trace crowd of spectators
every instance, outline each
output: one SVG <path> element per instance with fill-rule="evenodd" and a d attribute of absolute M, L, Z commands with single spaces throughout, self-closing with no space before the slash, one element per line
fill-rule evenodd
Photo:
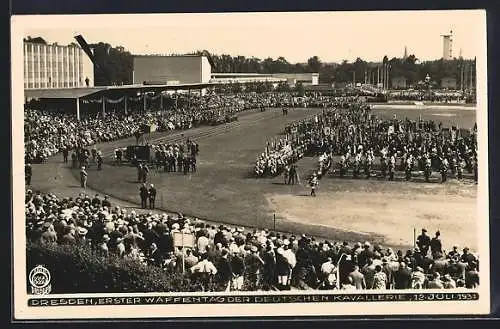
<path fill-rule="evenodd" d="M 152 212 L 140 214 L 112 204 L 107 197 L 93 196 L 82 194 L 75 198 L 57 196 L 28 190 L 25 199 L 26 233 L 29 242 L 44 245 L 70 245 L 76 248 L 91 248 L 96 257 L 118 257 L 140 262 L 147 266 L 155 266 L 175 275 L 185 275 L 202 290 L 253 290 L 326 289 L 356 290 L 477 288 L 479 281 L 479 259 L 465 247 L 461 249 L 456 245 L 450 250 L 444 250 L 439 231 L 432 240 L 423 229 L 414 248 L 395 250 L 366 242 L 362 243 L 334 242 L 301 235 L 285 234 L 264 229 L 248 229 L 223 225 L 218 226 L 205 223 L 195 218 L 187 218 L 181 214 L 173 215 Z M 174 234 L 181 233 L 194 235 L 194 246 L 189 248 L 174 247 Z"/>
<path fill-rule="evenodd" d="M 387 93 L 388 100 L 393 101 L 416 101 L 438 103 L 472 103 L 474 99 L 472 94 L 459 91 L 448 91 L 444 90 L 440 91 L 438 90 L 429 92 L 425 90 L 402 90 L 400 91 L 391 91 Z"/>

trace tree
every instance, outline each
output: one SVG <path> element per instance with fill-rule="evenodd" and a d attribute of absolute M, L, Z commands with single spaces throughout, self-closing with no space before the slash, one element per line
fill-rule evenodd
<path fill-rule="evenodd" d="M 305 93 L 305 90 L 303 84 L 301 82 L 297 82 L 295 86 L 294 90 L 298 95 L 299 97 L 303 97 Z"/>
<path fill-rule="evenodd" d="M 318 56 L 314 56 L 310 58 L 309 58 L 307 62 L 308 66 L 312 73 L 313 72 L 319 72 L 321 68 L 322 64 Z"/>
<path fill-rule="evenodd" d="M 130 84 L 132 83 L 133 61 L 132 55 L 121 46 L 114 47 L 106 43 L 101 42 L 89 45 L 94 51 L 94 57 L 97 65 L 94 69 L 94 77 L 95 85 L 99 86 L 106 85 L 117 85 Z"/>

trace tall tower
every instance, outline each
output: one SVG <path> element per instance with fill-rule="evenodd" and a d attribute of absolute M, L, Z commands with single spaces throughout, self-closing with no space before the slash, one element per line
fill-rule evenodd
<path fill-rule="evenodd" d="M 405 44 L 404 51 L 403 59 L 406 59 L 408 56 L 407 51 L 407 47 Z"/>
<path fill-rule="evenodd" d="M 443 60 L 451 60 L 452 58 L 452 33 L 453 33 L 451 30 L 449 34 L 440 35 L 443 37 Z"/>

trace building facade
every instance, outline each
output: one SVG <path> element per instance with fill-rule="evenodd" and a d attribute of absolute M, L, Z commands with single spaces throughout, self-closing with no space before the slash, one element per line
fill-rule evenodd
<path fill-rule="evenodd" d="M 452 45 L 453 43 L 451 31 L 449 35 L 443 35 L 443 60 L 450 60 L 453 58 L 452 55 Z"/>
<path fill-rule="evenodd" d="M 94 69 L 93 64 L 89 58 L 81 48 L 77 44 L 64 45 L 37 43 L 25 41 L 23 50 L 24 64 L 24 89 L 41 89 L 64 88 L 82 88 L 94 86 Z"/>
<path fill-rule="evenodd" d="M 289 73 L 291 74 L 285 73 L 278 73 L 274 74 L 271 74 L 275 77 L 279 78 L 283 78 L 292 81 L 293 79 L 296 83 L 300 82 L 301 84 L 305 86 L 312 85 L 318 85 L 319 83 L 319 73 Z"/>
<path fill-rule="evenodd" d="M 155 85 L 180 84 L 208 83 L 211 78 L 211 66 L 206 56 L 186 55 L 178 56 L 156 55 L 136 55 L 133 59 L 133 84 Z"/>

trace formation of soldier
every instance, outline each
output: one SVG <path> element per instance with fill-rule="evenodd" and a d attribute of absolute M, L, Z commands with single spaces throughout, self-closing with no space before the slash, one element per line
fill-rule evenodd
<path fill-rule="evenodd" d="M 477 144 L 477 127 L 464 132 L 457 127 L 445 128 L 433 121 L 418 120 L 382 119 L 372 114 L 369 106 L 362 102 L 356 101 L 347 106 L 343 102 L 341 107 L 331 108 L 312 118 L 295 122 L 287 126 L 285 130 L 286 137 L 273 143 L 273 152 L 266 152 L 260 156 L 256 165 L 262 177 L 266 172 L 278 173 L 283 157 L 276 157 L 277 153 L 282 155 L 285 149 L 291 155 L 299 149 L 301 153 L 320 157 L 317 173 L 320 177 L 331 167 L 333 172 L 340 177 L 371 178 L 376 170 L 377 176 L 395 181 L 397 172 L 404 172 L 404 180 L 411 181 L 416 170 L 423 175 L 426 182 L 430 182 L 434 171 L 439 174 L 441 182 L 446 182 L 448 178 L 453 177 L 460 180 L 464 178 L 464 172 L 473 175 L 476 182 L 478 177 Z M 300 158 L 285 157 L 291 164 Z"/>
<path fill-rule="evenodd" d="M 157 170 L 163 169 L 164 172 L 181 172 L 186 175 L 190 172 L 196 172 L 197 157 L 199 153 L 199 145 L 188 138 L 185 144 L 164 144 L 151 146 L 154 153 L 154 160 Z"/>
<path fill-rule="evenodd" d="M 94 147 L 90 148 L 92 149 L 81 147 L 79 146 L 72 151 L 71 156 L 71 168 L 80 168 L 84 166 L 88 169 L 91 165 L 95 164 L 97 170 L 102 170 L 103 160 L 103 156 L 101 151 Z M 66 147 L 64 152 L 63 150 L 63 162 L 68 164 L 68 155 L 69 151 Z"/>

